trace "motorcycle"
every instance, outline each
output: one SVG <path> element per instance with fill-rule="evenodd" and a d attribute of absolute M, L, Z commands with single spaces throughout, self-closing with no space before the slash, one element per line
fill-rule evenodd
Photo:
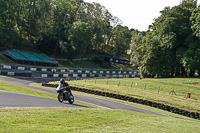
<path fill-rule="evenodd" d="M 74 97 L 71 92 L 70 89 L 68 89 L 62 86 L 64 85 L 60 84 L 59 85 L 56 90 L 57 92 L 57 97 L 59 102 L 61 103 L 65 100 L 66 100 L 71 104 L 75 103 L 74 102 Z"/>

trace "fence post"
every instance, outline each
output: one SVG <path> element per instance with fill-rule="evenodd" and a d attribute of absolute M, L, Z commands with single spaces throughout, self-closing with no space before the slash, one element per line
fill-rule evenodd
<path fill-rule="evenodd" d="M 118 87 L 120 84 L 120 79 L 118 82 Z"/>
<path fill-rule="evenodd" d="M 173 93 L 172 94 L 172 95 L 175 94 L 176 96 L 175 90 L 174 92 L 174 88 L 169 94 Z"/>

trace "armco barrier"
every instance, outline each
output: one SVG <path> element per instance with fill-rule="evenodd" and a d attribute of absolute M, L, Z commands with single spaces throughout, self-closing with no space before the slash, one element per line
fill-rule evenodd
<path fill-rule="evenodd" d="M 124 78 L 122 77 L 127 78 L 135 77 L 138 75 L 123 75 L 125 76 L 121 75 L 108 75 L 102 74 L 104 75 L 100 74 L 76 74 L 78 73 L 70 74 L 56 73 L 43 73 L 39 76 L 44 77 L 61 77 L 65 78 L 69 77 L 76 78 L 83 78 L 81 79 L 87 78 L 91 78 L 89 77 L 94 78 L 98 78 L 99 76 L 99 78 L 103 77 L 110 78 Z"/>
<path fill-rule="evenodd" d="M 10 72 L 4 71 L 0 71 L 0 75 L 11 76 L 17 76 L 28 77 L 32 77 L 32 73 L 28 72 L 16 72 L 8 71 Z"/>
<path fill-rule="evenodd" d="M 47 68 L 23 66 L 20 65 L 20 66 L 0 64 L 0 69 L 3 70 L 8 71 L 6 70 L 13 71 L 18 71 L 25 72 L 29 71 L 36 72 L 41 72 L 41 77 L 72 77 L 76 78 L 77 77 L 81 78 L 92 77 L 99 77 L 116 78 L 133 78 L 139 76 L 139 72 L 138 74 L 137 70 L 127 71 L 129 70 L 105 69 L 97 69 L 81 68 Z"/>
<path fill-rule="evenodd" d="M 134 98 L 135 97 L 130 97 L 122 95 L 112 93 L 104 92 L 93 90 L 81 88 L 75 87 L 71 87 L 72 90 L 77 91 L 83 92 L 91 94 L 99 95 L 100 96 L 104 96 L 117 99 L 123 100 L 127 101 L 141 104 L 149 106 L 160 109 L 170 112 L 185 116 L 196 119 L 200 120 L 200 113 L 196 112 L 191 112 L 184 110 L 173 107 L 159 103 L 154 102 L 146 100 Z M 42 86 L 53 87 L 55 88 L 59 85 L 55 84 L 52 84 L 42 83 Z"/>
<path fill-rule="evenodd" d="M 13 70 L 30 71 L 46 72 L 50 72 L 55 73 L 55 72 L 60 73 L 64 73 L 81 74 L 92 74 L 97 75 L 101 74 L 108 75 L 130 75 L 128 76 L 134 75 L 138 75 L 140 74 L 136 71 L 138 70 L 134 70 L 130 71 L 128 70 L 106 69 L 98 69 L 94 70 L 96 69 L 82 68 L 47 68 L 35 67 L 23 66 L 19 65 L 21 66 L 10 65 L 0 64 L 0 68 L 2 69 L 11 70 L 11 69 Z"/>

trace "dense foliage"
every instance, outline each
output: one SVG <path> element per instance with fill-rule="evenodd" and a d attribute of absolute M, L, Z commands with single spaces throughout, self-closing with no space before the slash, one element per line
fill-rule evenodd
<path fill-rule="evenodd" d="M 82 56 L 86 54 L 108 54 L 115 57 L 119 57 L 127 53 L 127 49 L 131 51 L 131 60 L 134 65 L 139 67 L 143 76 L 150 76 L 161 75 L 162 77 L 177 76 L 192 76 L 196 73 L 200 73 L 200 7 L 197 7 L 197 0 L 182 0 L 181 4 L 172 8 L 166 7 L 160 12 L 161 14 L 154 22 L 149 28 L 148 32 L 140 32 L 133 29 L 129 30 L 127 26 L 122 26 L 122 21 L 113 15 L 103 6 L 97 3 L 88 3 L 81 0 L 0 0 L 0 50 L 2 51 L 6 49 L 34 49 L 53 57 L 63 57 L 69 59 Z"/>
<path fill-rule="evenodd" d="M 200 7 L 197 7 L 197 0 L 183 0 L 181 4 L 177 6 L 171 8 L 167 7 L 162 11 L 160 12 L 161 14 L 154 22 L 153 24 L 149 26 L 149 31 L 147 31 L 146 36 L 142 36 L 142 34 L 137 32 L 133 32 L 132 43 L 131 41 L 132 62 L 140 66 L 140 69 L 143 76 L 151 76 L 160 75 L 164 77 L 175 76 L 194 76 L 195 72 L 200 73 Z"/>
<path fill-rule="evenodd" d="M 118 18 L 111 15 L 105 7 L 97 3 L 87 3 L 81 0 L 0 0 L 0 50 L 11 49 L 16 49 L 33 48 L 53 57 L 62 56 L 69 59 L 83 55 L 87 53 L 105 53 L 118 56 L 126 52 L 129 48 L 131 37 L 131 33 L 127 27 L 121 26 L 121 22 Z"/>

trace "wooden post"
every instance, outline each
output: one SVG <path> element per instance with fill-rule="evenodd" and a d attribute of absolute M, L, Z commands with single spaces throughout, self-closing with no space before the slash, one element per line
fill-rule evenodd
<path fill-rule="evenodd" d="M 118 87 L 120 84 L 120 79 L 118 82 Z"/>
<path fill-rule="evenodd" d="M 158 91 L 159 93 L 160 87 L 159 85 Z"/>
<path fill-rule="evenodd" d="M 132 89 L 133 83 L 132 81 L 131 87 Z"/>
<path fill-rule="evenodd" d="M 172 95 L 175 94 L 176 96 L 175 90 L 174 92 L 174 88 L 169 94 L 173 93 L 172 94 Z"/>

